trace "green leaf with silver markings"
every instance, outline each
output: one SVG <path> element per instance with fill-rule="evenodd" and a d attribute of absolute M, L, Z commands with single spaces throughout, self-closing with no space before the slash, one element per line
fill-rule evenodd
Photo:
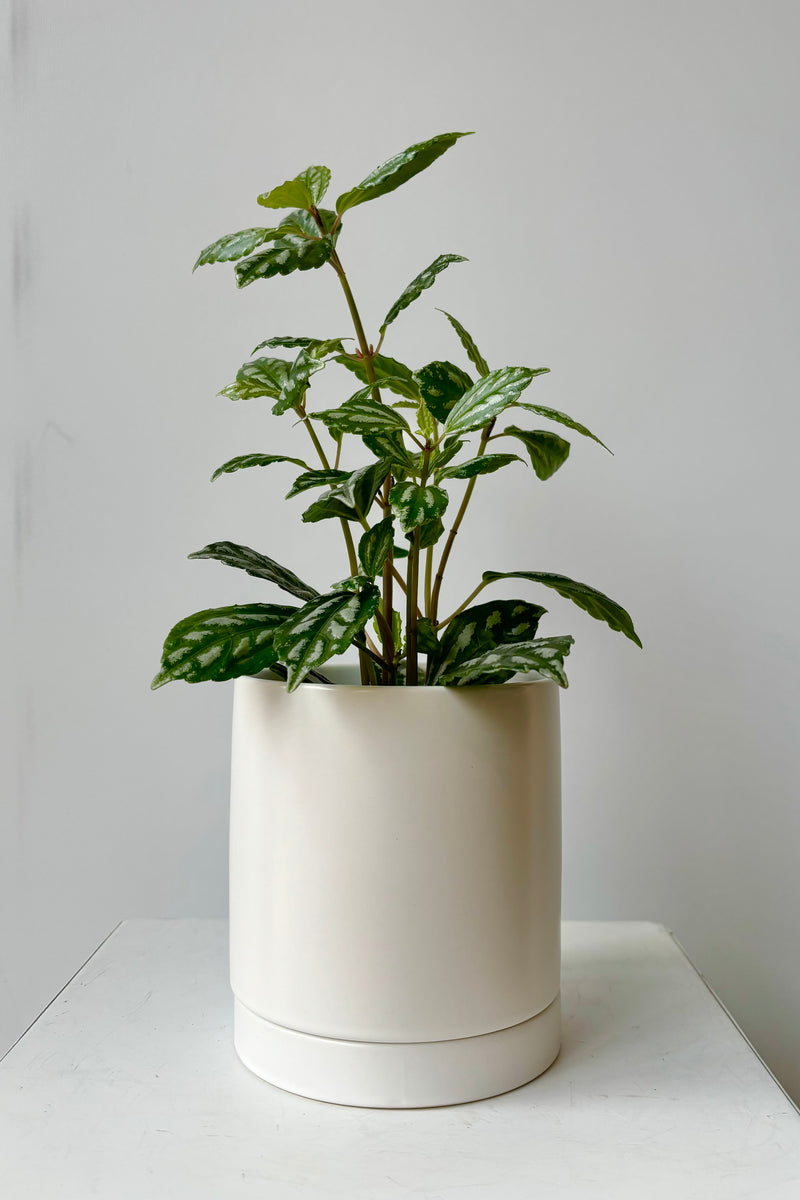
<path fill-rule="evenodd" d="M 533 640 L 536 634 L 539 621 L 546 609 L 520 600 L 500 600 L 472 606 L 454 617 L 446 626 L 440 638 L 439 647 L 429 666 L 428 680 L 431 684 L 445 681 L 458 682 L 461 664 L 501 645 Z M 512 671 L 505 676 L 510 678 Z"/>
<path fill-rule="evenodd" d="M 568 682 L 564 669 L 564 660 L 575 639 L 567 635 L 501 645 L 467 660 L 460 664 L 453 676 L 446 674 L 441 675 L 438 682 L 446 685 L 491 684 L 507 682 L 515 673 L 535 672 L 566 689 Z"/>
<path fill-rule="evenodd" d="M 460 463 L 451 465 L 435 472 L 437 481 L 445 478 L 468 479 L 483 474 L 491 473 L 504 467 L 515 461 L 519 462 L 523 461 L 519 456 L 512 454 L 486 454 Z"/>
<path fill-rule="evenodd" d="M 570 444 L 556 434 L 543 430 L 526 431 L 514 426 L 509 426 L 502 431 L 502 435 L 513 436 L 522 442 L 528 451 L 532 466 L 539 479 L 547 480 L 564 464 L 570 452 Z"/>
<path fill-rule="evenodd" d="M 291 616 L 275 634 L 275 646 L 279 659 L 286 666 L 288 674 L 288 690 L 293 691 L 311 669 L 318 667 L 350 646 L 377 609 L 380 599 L 379 589 L 373 585 L 358 593 L 337 591 L 317 597 Z"/>
<path fill-rule="evenodd" d="M 297 209 L 282 219 L 280 228 L 282 236 L 310 239 L 318 239 L 322 232 L 314 217 L 310 212 L 302 209 Z M 337 229 L 335 234 L 330 234 L 338 215 L 328 209 L 318 209 L 317 214 L 322 224 L 324 232 L 331 235 L 335 245 L 341 230 L 341 224 Z"/>
<path fill-rule="evenodd" d="M 353 207 L 389 193 L 429 166 L 467 133 L 444 133 L 423 142 L 415 144 L 396 154 L 367 175 L 357 187 L 339 196 L 336 203 L 336 211 L 341 214 Z"/>
<path fill-rule="evenodd" d="M 554 590 L 560 595 L 576 604 L 591 616 L 608 624 L 611 629 L 620 632 L 641 647 L 642 643 L 636 633 L 630 616 L 620 605 L 602 593 L 591 587 L 558 574 L 541 572 L 518 571 L 514 572 L 497 572 L 489 571 L 483 573 L 482 580 L 484 584 L 507 578 L 524 579 L 539 583 Z"/>
<path fill-rule="evenodd" d="M 217 395 L 224 395 L 233 400 L 242 400 L 263 397 L 278 399 L 287 381 L 292 364 L 283 359 L 263 357 L 244 364 L 237 373 L 235 382 L 222 389 Z"/>
<path fill-rule="evenodd" d="M 393 546 L 394 530 L 392 517 L 388 516 L 377 523 L 364 533 L 359 542 L 358 549 L 358 557 L 364 572 L 367 576 L 374 578 L 380 574 Z"/>
<path fill-rule="evenodd" d="M 298 181 L 305 184 L 311 196 L 314 207 L 318 207 L 327 192 L 331 177 L 331 170 L 326 166 L 312 166 L 307 168 L 296 177 Z"/>
<path fill-rule="evenodd" d="M 205 610 L 192 614 L 176 624 L 168 634 L 164 644 L 161 668 L 150 686 L 155 689 L 170 681 L 181 680 L 191 683 L 226 680 L 243 675 L 254 675 L 278 662 L 278 655 L 274 645 L 274 635 L 298 609 L 293 606 L 255 603 Z"/>
<path fill-rule="evenodd" d="M 441 517 L 447 508 L 449 497 L 444 489 L 431 485 L 422 486 L 412 481 L 395 484 L 389 495 L 390 504 L 404 531 L 410 533 L 425 522 L 431 521 Z"/>
<path fill-rule="evenodd" d="M 279 463 L 288 462 L 310 470 L 304 460 L 297 458 L 280 455 L 274 455 L 254 453 L 238 456 L 224 463 L 214 471 L 211 477 L 212 482 L 224 474 L 231 474 L 241 470 L 257 466 L 261 467 Z"/>
<path fill-rule="evenodd" d="M 308 524 L 335 517 L 359 521 L 365 519 L 384 480 L 391 469 L 390 460 L 383 459 L 348 473 L 346 477 L 307 509 L 302 516 L 302 520 Z"/>
<path fill-rule="evenodd" d="M 286 411 L 296 408 L 301 402 L 309 385 L 311 375 L 323 369 L 326 364 L 324 359 L 319 359 L 310 354 L 307 349 L 301 349 L 291 366 L 277 402 L 272 409 L 273 415 L 280 415 Z"/>
<path fill-rule="evenodd" d="M 542 405 L 535 405 L 525 402 L 518 401 L 515 405 L 573 430 L 595 441 L 609 452 L 614 454 L 603 442 L 586 427 L 564 413 Z"/>
<path fill-rule="evenodd" d="M 431 287 L 437 276 L 452 263 L 469 261 L 462 256 L 453 254 L 443 254 L 438 257 L 407 286 L 388 312 L 379 330 L 382 335 L 386 329 L 396 318 L 399 314 L 421 295 L 422 291 Z"/>
<path fill-rule="evenodd" d="M 346 471 L 336 469 L 318 470 L 310 469 L 296 478 L 290 490 L 286 495 L 286 500 L 306 491 L 318 487 L 335 485 L 347 478 L 350 473 Z"/>
<path fill-rule="evenodd" d="M 364 588 L 372 585 L 373 579 L 367 575 L 359 574 L 357 575 L 348 577 L 343 580 L 333 583 L 329 589 L 332 591 L 362 592 Z"/>
<path fill-rule="evenodd" d="M 192 269 L 193 273 L 199 266 L 222 262 L 235 261 L 249 254 L 259 246 L 280 236 L 282 232 L 280 228 L 269 228 L 253 227 L 221 237 L 202 250 Z"/>
<path fill-rule="evenodd" d="M 316 589 L 305 583 L 291 571 L 264 555 L 248 547 L 227 541 L 210 544 L 199 551 L 189 555 L 189 559 L 212 559 L 232 567 L 243 570 L 251 576 L 264 579 L 275 584 L 283 590 L 302 600 L 309 600 L 319 594 Z"/>
<path fill-rule="evenodd" d="M 393 463 L 393 474 L 404 474 L 414 469 L 414 457 L 405 446 L 401 432 L 396 430 L 390 430 L 362 435 L 362 440 L 369 450 L 378 457 L 390 458 Z"/>
<path fill-rule="evenodd" d="M 237 286 L 242 289 L 256 280 L 281 275 L 287 275 L 297 270 L 301 271 L 319 268 L 329 261 L 333 248 L 333 242 L 327 237 L 308 239 L 292 236 L 286 236 L 276 240 L 268 249 L 247 258 L 239 260 L 234 268 Z"/>
<path fill-rule="evenodd" d="M 264 341 L 254 348 L 253 355 L 263 348 L 294 348 L 305 349 L 313 358 L 322 358 L 335 354 L 341 354 L 343 350 L 342 341 L 347 339 L 315 339 L 303 337 L 279 336 Z"/>
<path fill-rule="evenodd" d="M 447 361 L 434 361 L 421 368 L 414 376 L 421 396 L 433 416 L 441 423 L 445 422 L 454 406 L 473 385 L 471 377 L 457 366 Z"/>
<path fill-rule="evenodd" d="M 444 426 L 444 432 L 448 434 L 463 433 L 483 427 L 517 399 L 521 393 L 530 383 L 537 372 L 533 369 L 521 367 L 506 367 L 491 372 L 471 387 L 451 409 Z"/>
<path fill-rule="evenodd" d="M 409 426 L 403 416 L 394 408 L 371 398 L 371 388 L 367 387 L 354 394 L 338 408 L 310 414 L 314 419 L 320 420 L 330 429 L 360 435 L 401 431 L 410 432 Z"/>
<path fill-rule="evenodd" d="M 475 367 L 481 377 L 485 377 L 490 373 L 487 362 L 480 353 L 472 337 L 456 318 L 444 310 L 439 309 L 446 317 L 455 331 L 468 357 Z"/>
<path fill-rule="evenodd" d="M 413 373 L 409 367 L 388 356 L 377 354 L 371 358 L 376 378 L 375 382 L 379 388 L 385 388 L 407 399 L 419 400 L 419 392 Z M 373 386 L 368 379 L 364 361 L 346 356 L 338 356 L 335 361 L 354 373 L 356 377 L 371 388 Z"/>

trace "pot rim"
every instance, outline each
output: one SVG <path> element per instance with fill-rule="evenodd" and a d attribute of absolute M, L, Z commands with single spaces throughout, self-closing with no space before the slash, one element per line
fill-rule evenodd
<path fill-rule="evenodd" d="M 360 684 L 358 664 L 347 663 L 333 665 L 325 664 L 325 672 L 333 678 L 331 684 L 303 680 L 301 688 L 330 693 L 343 691 L 371 693 L 382 692 L 396 695 L 400 692 L 425 693 L 472 694 L 477 692 L 498 691 L 510 688 L 516 689 L 542 685 L 560 686 L 554 681 L 532 672 L 525 674 L 518 673 L 515 677 L 504 683 L 463 685 L 421 685 L 408 689 L 402 686 L 377 686 Z M 286 681 L 271 675 L 267 669 L 254 675 L 236 677 L 279 686 L 286 690 Z"/>

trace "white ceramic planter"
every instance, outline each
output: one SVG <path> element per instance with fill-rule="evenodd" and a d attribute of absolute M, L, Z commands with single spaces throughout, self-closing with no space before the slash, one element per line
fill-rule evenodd
<path fill-rule="evenodd" d="M 370 1107 L 419 1107 L 475 1100 L 520 1086 L 546 1069 L 558 1053 L 560 1038 L 560 767 L 558 687 L 548 681 L 516 682 L 494 687 L 374 688 L 305 684 L 290 696 L 282 683 L 262 678 L 240 678 L 234 686 L 230 864 L 231 979 L 235 998 L 235 1050 L 252 1071 L 280 1087 L 317 1099 Z"/>

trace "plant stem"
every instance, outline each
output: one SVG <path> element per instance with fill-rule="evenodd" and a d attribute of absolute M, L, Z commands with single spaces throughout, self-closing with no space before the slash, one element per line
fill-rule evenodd
<path fill-rule="evenodd" d="M 477 481 L 477 475 L 470 480 L 453 524 L 451 528 L 440 559 L 435 579 L 429 615 L 435 625 L 438 608 L 439 597 L 445 569 L 457 534 L 464 517 Z M 495 421 L 491 420 L 484 429 L 476 457 L 481 457 L 484 453 L 490 437 Z"/>
<path fill-rule="evenodd" d="M 325 470 L 330 470 L 330 463 L 309 418 L 302 407 L 298 406 L 296 410 L 305 426 L 317 451 L 322 465 Z M 358 575 L 358 560 L 352 535 L 348 523 L 344 518 L 339 518 L 346 545 L 351 575 Z"/>
<path fill-rule="evenodd" d="M 415 530 L 408 560 L 406 634 L 407 657 L 406 676 L 406 686 L 418 686 L 417 614 L 417 601 L 421 531 L 419 525 Z"/>
<path fill-rule="evenodd" d="M 438 631 L 444 627 L 465 609 L 478 594 L 487 586 L 483 582 L 475 588 L 461 605 L 457 608 L 447 617 L 435 625 L 435 630 Z"/>
<path fill-rule="evenodd" d="M 381 627 L 384 634 L 382 645 L 384 657 L 393 662 L 396 650 L 394 642 L 393 625 L 393 552 L 391 548 L 383 567 L 382 582 L 382 598 L 380 611 L 386 628 Z M 389 494 L 392 483 L 392 477 L 388 476 L 384 484 L 383 502 L 385 511 L 389 511 Z M 384 686 L 389 684 L 389 669 L 385 667 L 382 680 Z"/>
<path fill-rule="evenodd" d="M 310 420 L 302 407 L 299 403 L 295 409 L 309 433 L 322 465 L 325 470 L 330 470 L 330 464 L 328 459 Z M 340 518 L 340 523 L 346 546 L 351 576 L 358 575 L 358 560 L 352 535 L 348 523 L 344 518 Z M 370 651 L 359 649 L 359 660 L 361 685 L 370 685 L 374 671 L 365 656 Z"/>
<path fill-rule="evenodd" d="M 373 398 L 381 403 L 380 392 L 376 379 L 372 350 L 368 342 L 356 303 L 346 275 L 338 255 L 334 249 L 330 262 L 338 277 L 347 302 L 358 341 L 368 381 L 373 385 L 372 390 Z M 393 582 L 394 576 L 401 578 L 394 568 L 393 552 L 391 548 L 383 569 L 381 609 L 384 621 L 381 625 L 383 657 L 387 664 L 393 663 L 396 651 L 392 628 Z M 384 511 L 389 511 L 389 493 L 393 483 L 391 475 L 384 481 L 383 502 Z M 382 670 L 382 684 L 386 685 L 390 684 L 390 667 L 386 664 Z"/>
<path fill-rule="evenodd" d="M 407 648 L 406 686 L 418 686 L 418 603 L 421 526 L 415 528 L 409 555 L 408 578 L 406 638 Z M 431 453 L 431 443 L 426 439 L 421 466 L 421 481 L 420 486 L 424 488 L 427 480 Z"/>
<path fill-rule="evenodd" d="M 370 348 L 352 291 L 338 255 L 334 249 L 330 261 L 339 278 L 349 309 L 365 366 L 369 383 L 375 383 L 375 375 Z"/>
<path fill-rule="evenodd" d="M 432 594 L 432 577 L 433 555 L 434 548 L 431 544 L 426 551 L 425 575 L 424 610 L 426 616 L 430 616 L 431 612 Z"/>

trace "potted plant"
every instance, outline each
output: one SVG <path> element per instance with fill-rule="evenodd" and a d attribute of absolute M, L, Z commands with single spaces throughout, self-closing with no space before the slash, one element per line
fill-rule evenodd
<path fill-rule="evenodd" d="M 412 368 L 383 353 L 393 323 L 460 255 L 443 254 L 412 280 L 386 314 L 375 335 L 367 334 L 340 256 L 340 235 L 352 209 L 395 190 L 427 167 L 465 135 L 451 132 L 414 145 L 386 161 L 328 209 L 322 206 L 331 174 L 315 165 L 257 198 L 267 210 L 289 210 L 276 224 L 227 234 L 202 251 L 195 266 L 232 261 L 238 287 L 299 270 L 333 269 L 340 283 L 354 329 L 354 339 L 276 336 L 260 343 L 221 395 L 267 403 L 307 442 L 307 451 L 245 453 L 219 466 L 211 478 L 284 463 L 298 471 L 286 497 L 305 496 L 304 522 L 328 522 L 347 555 L 344 579 L 310 583 L 259 551 L 230 542 L 214 542 L 189 557 L 217 560 L 282 590 L 291 602 L 266 599 L 193 613 L 168 632 L 154 688 L 179 678 L 191 683 L 235 679 L 231 803 L 231 964 L 237 1053 L 252 1070 L 275 1084 L 317 1098 L 358 1105 L 404 1107 L 452 1103 L 496 1094 L 534 1078 L 554 1060 L 559 1048 L 560 898 L 559 688 L 568 686 L 563 665 L 574 639 L 566 634 L 538 636 L 545 609 L 532 599 L 476 599 L 497 580 L 516 579 L 562 596 L 640 645 L 628 613 L 603 593 L 559 574 L 532 569 L 484 571 L 472 593 L 446 612 L 441 590 L 452 551 L 480 477 L 528 459 L 539 481 L 549 479 L 570 454 L 565 429 L 603 444 L 579 421 L 530 399 L 528 388 L 547 368 L 489 365 L 460 321 L 443 313 L 470 363 L 469 371 L 445 358 Z M 342 404 L 321 408 L 310 401 L 312 379 L 332 365 L 349 386 Z M 330 666 L 349 651 L 358 665 Z"/>

